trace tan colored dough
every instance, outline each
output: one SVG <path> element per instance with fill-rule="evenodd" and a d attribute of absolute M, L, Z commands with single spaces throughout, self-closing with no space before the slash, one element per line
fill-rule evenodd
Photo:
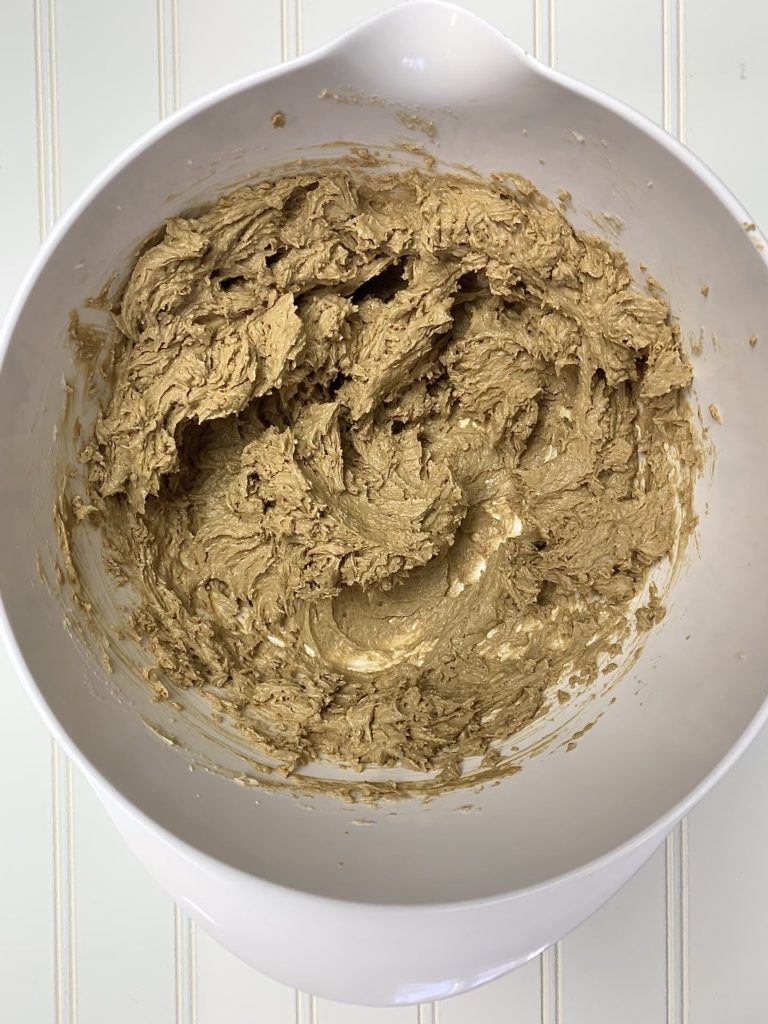
<path fill-rule="evenodd" d="M 560 211 L 523 179 L 479 181 L 415 171 L 370 175 L 342 167 L 265 182 L 232 193 L 198 216 L 169 220 L 163 237 L 139 256 L 121 298 L 113 395 L 85 452 L 99 527 L 141 599 L 129 627 L 153 651 L 171 693 L 193 686 L 236 719 L 239 729 L 290 769 L 322 756 L 352 766 L 399 764 L 454 775 L 461 759 L 515 733 L 539 712 L 547 690 L 565 678 L 586 683 L 595 676 L 599 657 L 626 632 L 630 604 L 642 590 L 650 568 L 672 551 L 697 457 L 683 393 L 692 376 L 665 302 L 633 285 L 624 256 L 606 242 L 575 231 Z"/>

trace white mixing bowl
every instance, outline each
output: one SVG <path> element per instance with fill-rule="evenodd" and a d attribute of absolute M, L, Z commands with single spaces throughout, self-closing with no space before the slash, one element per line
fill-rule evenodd
<path fill-rule="evenodd" d="M 29 693 L 56 737 L 93 782 L 127 841 L 187 913 L 240 957 L 283 982 L 336 999 L 384 1005 L 449 995 L 495 977 L 537 953 L 597 908 L 645 860 L 679 819 L 741 753 L 766 717 L 766 618 L 768 413 L 762 383 L 768 379 L 768 271 L 757 233 L 744 229 L 748 216 L 725 189 L 689 152 L 636 112 L 541 66 L 478 19 L 449 4 L 412 2 L 372 21 L 327 49 L 232 86 L 161 124 L 112 165 L 80 199 L 49 238 L 24 284 L 4 331 L 0 377 L 0 584 L 3 637 Z M 215 773 L 191 771 L 184 752 L 146 729 L 142 716 L 184 741 L 184 725 L 118 665 L 109 685 L 96 654 L 71 636 L 63 621 L 63 597 L 40 581 L 36 564 L 56 549 L 51 512 L 54 499 L 55 431 L 63 403 L 62 379 L 74 373 L 66 332 L 69 311 L 100 289 L 109 270 L 125 271 L 136 245 L 166 217 L 210 199 L 247 173 L 270 168 L 339 138 L 376 146 L 407 136 L 447 161 L 471 163 L 481 170 L 516 169 L 551 195 L 562 185 L 574 194 L 574 221 L 593 229 L 588 211 L 610 211 L 627 224 L 619 240 L 635 267 L 642 260 L 665 285 L 686 333 L 704 328 L 704 353 L 694 357 L 698 403 L 720 407 L 723 425 L 710 424 L 717 462 L 698 488 L 698 549 L 672 591 L 667 616 L 624 681 L 578 706 L 563 738 L 606 713 L 571 751 L 554 742 L 501 785 L 421 803 L 351 808 L 327 797 L 307 801 L 239 785 Z M 402 121 L 402 110 L 427 117 L 439 129 L 436 142 Z M 286 127 L 274 130 L 270 116 L 281 109 Z M 754 333 L 763 339 L 753 350 L 746 341 Z"/>

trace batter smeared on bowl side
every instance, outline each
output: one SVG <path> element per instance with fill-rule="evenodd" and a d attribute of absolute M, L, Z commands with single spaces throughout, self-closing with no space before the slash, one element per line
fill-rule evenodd
<path fill-rule="evenodd" d="M 355 767 L 400 765 L 443 771 L 436 785 L 456 777 L 463 757 L 486 754 L 536 716 L 549 688 L 563 679 L 586 683 L 597 675 L 599 659 L 618 650 L 651 567 L 670 554 L 691 514 L 691 484 L 698 457 L 683 392 L 692 377 L 666 304 L 633 286 L 625 259 L 605 241 L 581 233 L 529 183 L 513 176 L 486 181 L 409 171 L 370 175 L 343 167 L 263 182 L 229 194 L 198 216 L 173 219 L 136 261 L 119 303 L 113 394 L 83 455 L 89 466 L 92 505 L 110 554 L 138 595 L 129 628 L 153 653 L 170 689 L 198 688 L 263 750 L 289 770 L 320 757 Z"/>

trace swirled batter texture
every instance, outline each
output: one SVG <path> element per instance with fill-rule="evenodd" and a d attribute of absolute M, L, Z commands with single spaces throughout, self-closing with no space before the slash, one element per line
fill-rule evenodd
<path fill-rule="evenodd" d="M 616 646 L 651 567 L 672 552 L 689 495 L 694 449 L 683 391 L 692 379 L 665 302 L 634 287 L 624 257 L 604 241 L 578 232 L 530 183 L 512 176 L 485 181 L 410 171 L 373 174 L 341 167 L 259 183 L 226 196 L 197 216 L 173 219 L 137 259 L 119 304 L 114 389 L 86 452 L 96 517 L 112 555 L 139 597 L 129 627 L 153 653 L 170 689 L 199 688 L 286 771 L 320 757 L 356 767 L 402 765 L 455 777 L 463 757 L 486 754 L 536 716 L 550 686 L 595 678 L 599 659 Z"/>

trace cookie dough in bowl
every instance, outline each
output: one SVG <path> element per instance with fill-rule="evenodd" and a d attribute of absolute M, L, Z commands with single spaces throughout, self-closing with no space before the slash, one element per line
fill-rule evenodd
<path fill-rule="evenodd" d="M 165 121 L 110 167 L 61 221 L 29 274 L 2 335 L 0 374 L 0 633 L 31 699 L 142 861 L 189 916 L 242 959 L 292 987 L 344 1001 L 399 1005 L 452 995 L 503 974 L 567 933 L 618 889 L 744 749 L 766 718 L 766 506 L 768 270 L 754 219 L 690 153 L 637 113 L 540 65 L 462 8 L 412 0 L 323 51 L 236 84 Z"/>
<path fill-rule="evenodd" d="M 502 758 L 497 748 L 543 711 L 557 686 L 562 701 L 592 682 L 638 623 L 649 625 L 664 612 L 657 597 L 637 612 L 650 568 L 682 551 L 693 522 L 692 481 L 699 462 L 685 392 L 693 374 L 666 302 L 632 279 L 622 252 L 597 237 L 574 229 L 564 214 L 522 177 L 501 174 L 487 180 L 416 170 L 374 173 L 342 165 L 273 178 L 233 191 L 199 214 L 172 219 L 138 257 L 115 304 L 109 400 L 78 457 L 88 468 L 88 490 L 76 528 L 101 530 L 109 560 L 139 599 L 126 613 L 129 632 L 153 654 L 158 695 L 184 703 L 184 690 L 196 689 L 284 773 L 320 759 L 352 768 L 403 767 L 433 773 L 424 790 L 460 785 L 466 758 L 482 757 L 482 780 L 520 769 L 518 758 Z"/>

